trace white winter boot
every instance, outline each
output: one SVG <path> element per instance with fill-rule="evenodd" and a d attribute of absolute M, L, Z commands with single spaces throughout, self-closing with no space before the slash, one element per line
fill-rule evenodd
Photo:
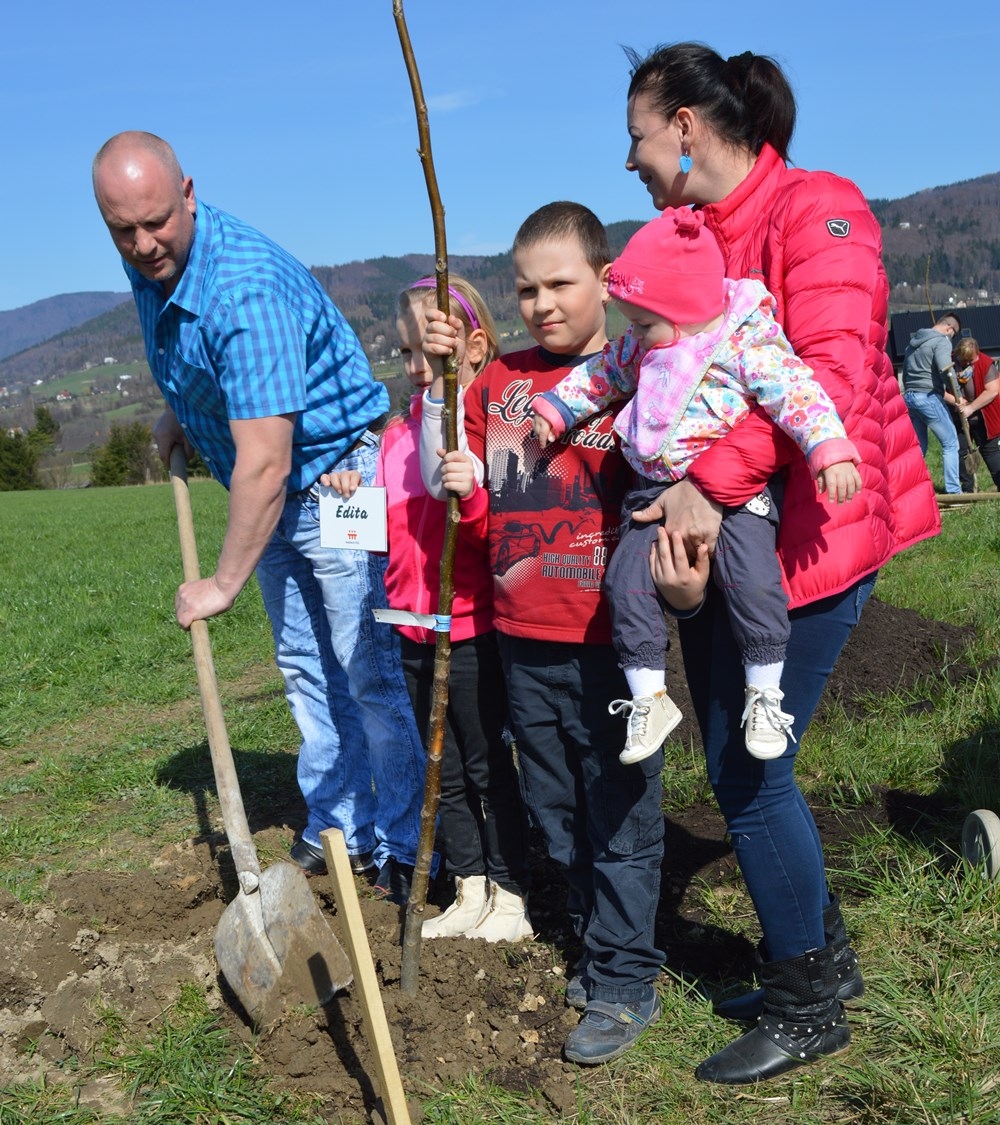
<path fill-rule="evenodd" d="M 438 916 L 426 920 L 422 923 L 421 932 L 423 939 L 464 936 L 472 928 L 487 909 L 486 878 L 485 874 L 465 877 L 456 877 L 456 896 L 454 902 Z"/>
<path fill-rule="evenodd" d="M 534 933 L 526 912 L 524 897 L 491 883 L 485 909 L 481 914 L 477 923 L 465 933 L 465 937 L 482 939 L 492 942 L 506 941 L 513 942 L 533 937 Z"/>

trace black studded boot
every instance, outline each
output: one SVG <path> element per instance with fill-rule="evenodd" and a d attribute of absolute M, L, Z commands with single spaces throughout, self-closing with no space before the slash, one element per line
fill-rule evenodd
<path fill-rule="evenodd" d="M 838 985 L 837 996 L 843 1002 L 858 999 L 864 995 L 865 987 L 856 953 L 850 945 L 838 897 L 831 894 L 831 902 L 823 911 L 824 930 L 827 941 L 833 946 Z M 763 1009 L 764 991 L 760 988 L 717 1003 L 713 1011 L 718 1015 L 738 1022 L 751 1023 L 759 1017 Z M 764 959 L 765 947 L 762 941 L 756 949 L 756 963 L 759 971 Z"/>
<path fill-rule="evenodd" d="M 761 967 L 764 998 L 762 1014 L 752 1029 L 698 1066 L 694 1075 L 702 1081 L 738 1085 L 749 1084 L 775 1077 L 823 1056 L 838 1054 L 850 1044 L 850 1031 L 841 1001 L 837 997 L 838 986 L 833 949 L 832 944 L 780 962 L 766 962 Z"/>

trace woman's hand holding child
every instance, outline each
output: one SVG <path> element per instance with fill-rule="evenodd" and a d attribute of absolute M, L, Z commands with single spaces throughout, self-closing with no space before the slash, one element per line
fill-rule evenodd
<path fill-rule="evenodd" d="M 710 571 L 709 549 L 703 541 L 696 547 L 693 563 L 689 558 L 683 534 L 677 530 L 669 532 L 663 527 L 659 527 L 656 541 L 650 548 L 650 569 L 654 583 L 668 605 L 680 612 L 688 612 L 699 608 L 702 602 Z"/>

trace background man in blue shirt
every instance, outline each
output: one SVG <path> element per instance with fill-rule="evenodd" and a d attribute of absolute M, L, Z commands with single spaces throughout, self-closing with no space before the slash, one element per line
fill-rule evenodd
<path fill-rule="evenodd" d="M 277 663 L 285 678 L 286 694 L 302 736 L 297 776 L 308 808 L 308 822 L 291 855 L 310 873 L 325 870 L 318 832 L 329 826 L 343 828 L 356 870 L 378 863 L 377 888 L 404 902 L 415 857 L 425 760 L 408 699 L 393 631 L 373 623 L 372 607 L 384 605 L 384 556 L 320 547 L 316 482 L 324 471 L 357 468 L 366 484 L 373 482 L 378 432 L 388 406 L 387 391 L 374 378 L 355 334 L 308 269 L 259 232 L 197 198 L 168 143 L 146 132 L 124 132 L 109 139 L 93 160 L 94 195 L 131 282 L 151 371 L 168 404 L 153 433 L 165 463 L 175 445 L 197 450 L 230 495 L 227 529 L 214 574 L 180 586 L 175 600 L 180 626 L 227 611 L 255 570 L 275 637 Z"/>

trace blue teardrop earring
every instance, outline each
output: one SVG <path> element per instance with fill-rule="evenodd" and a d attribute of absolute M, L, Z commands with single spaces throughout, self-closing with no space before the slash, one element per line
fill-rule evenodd
<path fill-rule="evenodd" d="M 685 149 L 679 157 L 679 166 L 682 174 L 687 175 L 691 170 L 693 163 L 691 156 Z"/>

